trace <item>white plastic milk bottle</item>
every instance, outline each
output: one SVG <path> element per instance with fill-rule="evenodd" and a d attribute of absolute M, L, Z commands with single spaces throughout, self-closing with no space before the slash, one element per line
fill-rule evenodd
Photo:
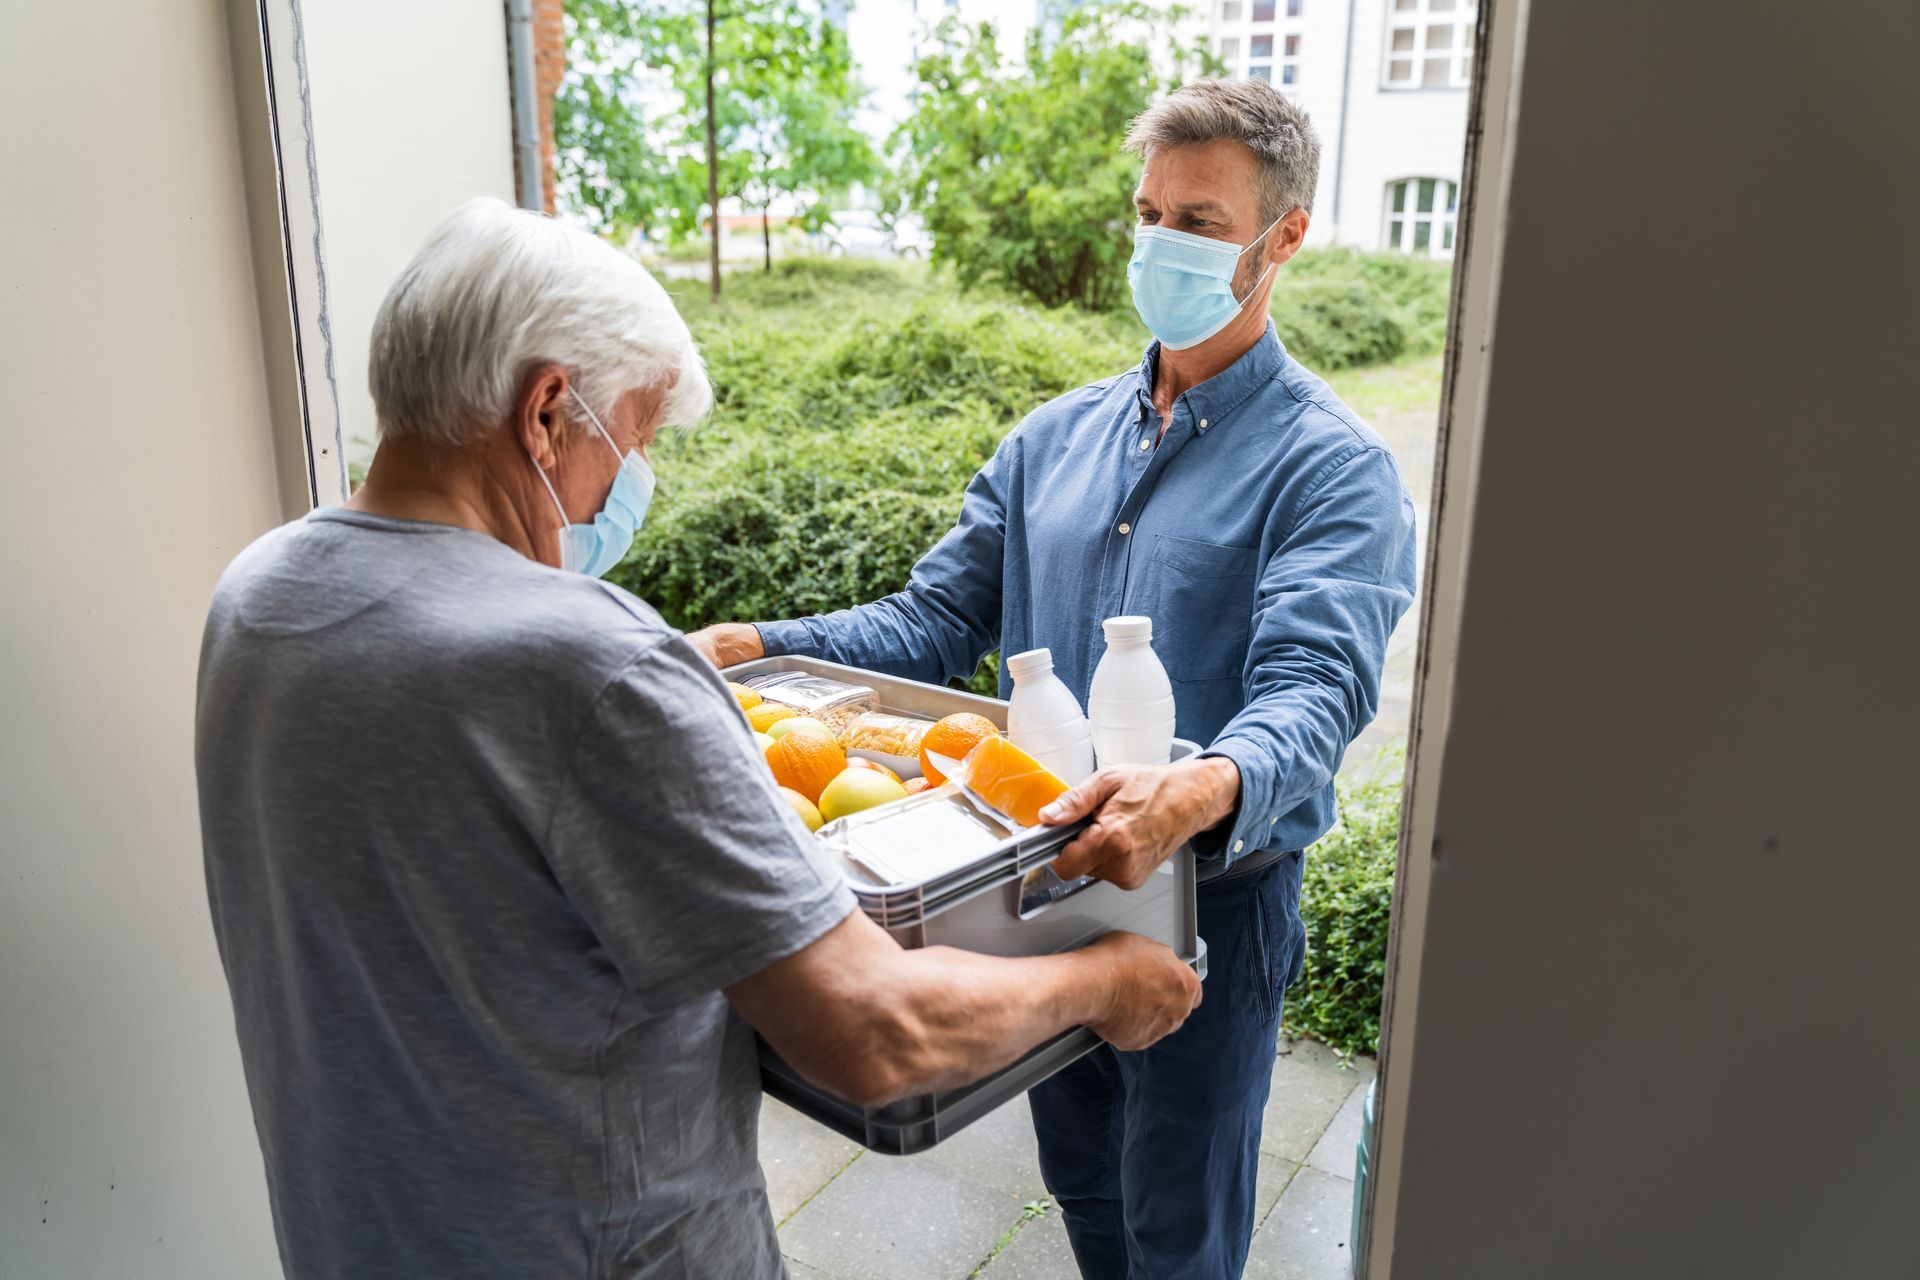
<path fill-rule="evenodd" d="M 1175 734 L 1175 705 L 1169 678 L 1151 646 L 1152 619 L 1141 615 L 1108 618 L 1103 625 L 1108 647 L 1097 667 L 1091 685 L 1088 711 L 1098 767 L 1129 763 L 1167 764 Z"/>
<path fill-rule="evenodd" d="M 1005 664 L 1014 684 L 1008 712 L 1008 737 L 1012 744 L 1034 756 L 1041 764 L 1070 785 L 1076 785 L 1094 772 L 1094 751 L 1089 723 L 1072 692 L 1054 673 L 1050 649 L 1041 648 L 1013 656 Z"/>

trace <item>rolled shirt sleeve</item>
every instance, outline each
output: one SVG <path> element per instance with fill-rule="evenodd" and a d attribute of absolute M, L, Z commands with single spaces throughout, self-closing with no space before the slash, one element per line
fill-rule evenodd
<path fill-rule="evenodd" d="M 929 683 L 969 677 L 1000 640 L 1002 577 L 1007 514 L 1005 472 L 1015 436 L 1010 436 L 968 484 L 957 524 L 914 566 L 906 589 L 879 600 L 828 614 L 794 620 L 756 623 L 767 656 L 801 655 Z"/>
<path fill-rule="evenodd" d="M 1384 450 L 1369 446 L 1335 461 L 1305 497 L 1287 535 L 1267 560 L 1257 589 L 1252 640 L 1243 677 L 1249 699 L 1202 754 L 1232 759 L 1240 773 L 1240 797 L 1234 817 L 1196 843 L 1203 854 L 1218 854 L 1228 862 L 1269 846 L 1282 817 L 1330 784 L 1349 744 L 1376 715 L 1388 638 L 1413 599 L 1415 576 L 1414 513 L 1394 462 Z"/>
<path fill-rule="evenodd" d="M 579 734 L 545 842 L 552 871 L 570 900 L 642 1003 L 659 1011 L 743 979 L 812 943 L 846 917 L 856 904 L 842 877 L 813 851 L 814 841 L 776 790 L 737 706 L 712 668 L 677 634 L 646 649 L 627 663 L 601 691 Z"/>

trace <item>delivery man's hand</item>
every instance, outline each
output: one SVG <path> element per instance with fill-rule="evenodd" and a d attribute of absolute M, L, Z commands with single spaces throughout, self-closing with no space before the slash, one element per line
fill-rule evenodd
<path fill-rule="evenodd" d="M 1103 1040 L 1122 1051 L 1143 1050 L 1180 1027 L 1202 999 L 1202 985 L 1195 972 L 1166 946 L 1133 933 L 1118 931 L 1104 935 L 1084 950 L 1087 957 L 1111 964 L 1111 1012 L 1088 1024 Z"/>
<path fill-rule="evenodd" d="M 1102 770 L 1039 812 L 1044 825 L 1066 825 L 1093 814 L 1093 823 L 1071 841 L 1051 865 L 1062 880 L 1090 874 L 1126 889 L 1137 889 L 1185 841 L 1227 819 L 1234 811 L 1239 789 L 1238 767 L 1226 757 L 1208 757 L 1169 765 L 1126 765 Z"/>
<path fill-rule="evenodd" d="M 686 640 L 717 668 L 723 669 L 764 656 L 763 642 L 757 628 L 750 624 L 724 623 L 708 627 L 687 635 Z"/>

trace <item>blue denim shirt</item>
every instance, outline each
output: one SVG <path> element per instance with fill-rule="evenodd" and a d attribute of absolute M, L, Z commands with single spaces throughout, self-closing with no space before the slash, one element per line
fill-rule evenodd
<path fill-rule="evenodd" d="M 904 592 L 825 616 L 758 625 L 769 655 L 802 654 L 933 683 L 968 676 L 997 644 L 1007 655 L 1043 646 L 1052 650 L 1056 673 L 1085 705 L 1107 617 L 1140 613 L 1154 619 L 1154 647 L 1173 681 L 1179 734 L 1236 763 L 1242 787 L 1236 815 L 1199 844 L 1223 863 L 1307 847 L 1335 821 L 1333 779 L 1347 746 L 1375 716 L 1388 637 L 1413 598 L 1416 569 L 1413 507 L 1389 450 L 1322 382 L 1286 353 L 1270 325 L 1264 337 L 1230 367 L 1177 399 L 1163 440 L 1151 402 L 1157 343 L 1135 370 L 1060 396 L 1030 413 L 967 487 L 958 523 L 915 567 Z"/>

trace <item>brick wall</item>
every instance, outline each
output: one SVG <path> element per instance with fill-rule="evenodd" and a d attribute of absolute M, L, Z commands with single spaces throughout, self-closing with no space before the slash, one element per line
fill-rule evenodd
<path fill-rule="evenodd" d="M 555 212 L 554 167 L 555 149 L 552 102 L 566 72 L 566 45 L 564 23 L 564 0 L 533 0 L 533 20 L 535 79 L 541 140 L 541 167 L 545 209 L 550 214 Z M 519 152 L 515 148 L 516 187 L 518 183 Z"/>

